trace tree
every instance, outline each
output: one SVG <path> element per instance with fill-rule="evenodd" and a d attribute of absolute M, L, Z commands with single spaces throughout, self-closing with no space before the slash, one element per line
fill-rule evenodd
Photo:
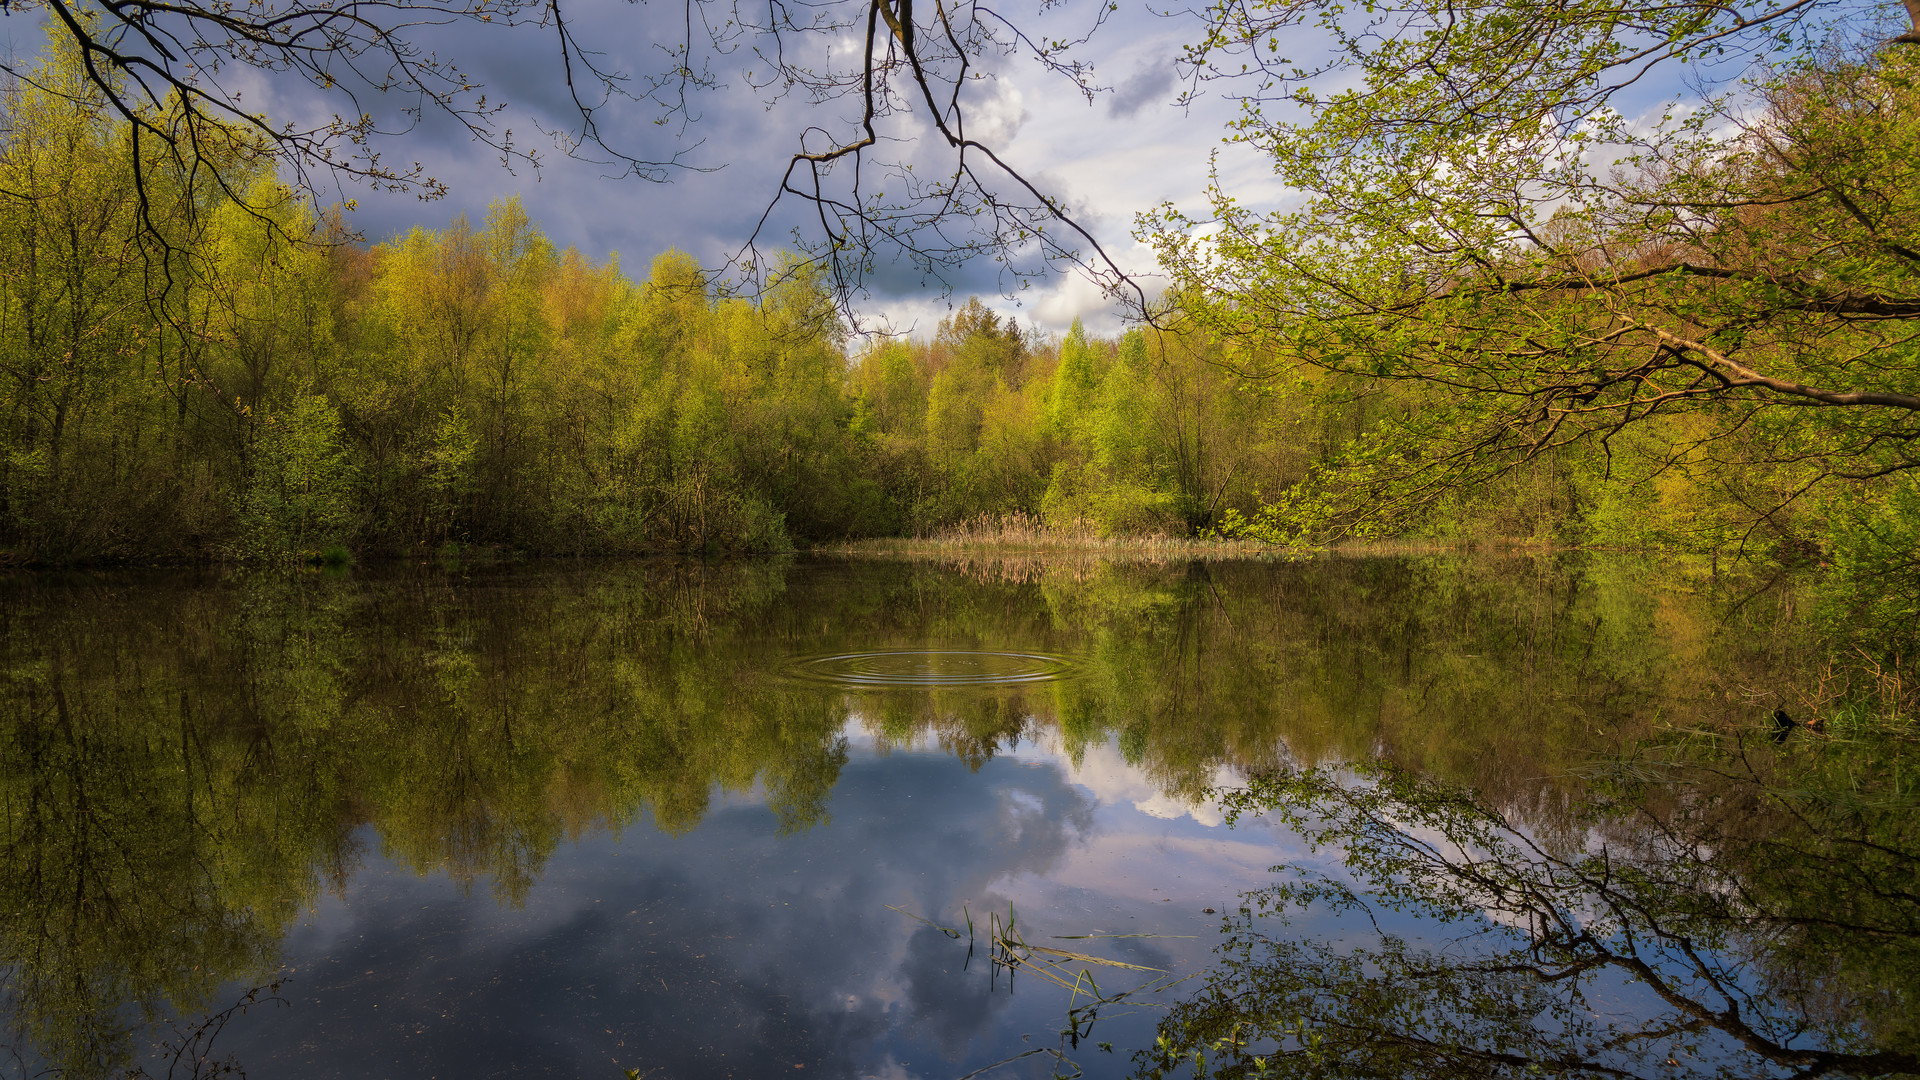
<path fill-rule="evenodd" d="M 1273 531 L 1322 535 L 1402 529 L 1443 499 L 1570 447 L 1594 447 L 1604 473 L 1634 430 L 1654 431 L 1641 474 L 1688 466 L 1705 474 L 1769 472 L 1750 517 L 1766 521 L 1825 480 L 1868 482 L 1920 468 L 1920 55 L 1920 5 L 1906 4 L 1914 28 L 1888 40 L 1884 7 L 1826 8 L 1807 2 L 1626 8 L 1607 2 L 1498 2 L 1381 7 L 1363 24 L 1319 3 L 1223 3 L 1212 9 L 1212 33 L 1187 56 L 1198 82 L 1230 78 L 1233 57 L 1256 79 L 1234 134 L 1271 155 L 1281 179 L 1306 197 L 1297 210 L 1257 213 L 1216 187 L 1206 222 L 1163 208 L 1145 227 L 1178 282 L 1178 303 L 1197 324 L 1238 344 L 1242 374 L 1272 381 L 1305 367 L 1333 373 L 1337 392 L 1390 398 L 1384 417 L 1266 521 Z M 1306 71 L 1276 54 L 1307 24 L 1317 24 L 1336 44 L 1331 63 Z M 1662 104 L 1645 88 L 1683 81 L 1698 92 Z M 1322 95 L 1314 78 L 1336 76 L 1358 86 Z"/>
<path fill-rule="evenodd" d="M 70 557 L 115 555 L 152 545 L 157 537 L 196 534 L 223 516 L 183 449 L 195 439 L 238 449 L 244 409 L 256 402 L 279 335 L 292 339 L 305 311 L 280 294 L 282 335 L 260 334 L 255 301 L 235 294 L 241 275 L 256 292 L 271 292 L 296 274 L 280 271 L 279 245 L 253 243 L 203 178 L 174 169 L 164 160 L 129 157 L 108 102 L 87 81 L 72 51 L 57 49 L 0 98 L 0 272 L 7 284 L 0 306 L 5 343 L 0 352 L 0 537 L 31 550 L 62 550 Z M 246 183 L 255 203 L 248 226 L 265 222 L 282 233 L 298 230 L 281 188 L 246 169 L 230 138 L 217 160 L 231 183 Z M 204 426 L 201 408 L 227 423 Z M 168 251 L 143 243 L 157 232 Z M 223 370 L 235 358 L 240 374 Z"/>

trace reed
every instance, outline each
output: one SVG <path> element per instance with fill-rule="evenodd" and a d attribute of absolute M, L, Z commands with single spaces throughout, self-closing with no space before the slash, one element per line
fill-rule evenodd
<path fill-rule="evenodd" d="M 999 514 L 983 514 L 910 537 L 868 539 L 821 546 L 815 550 L 864 555 L 907 554 L 922 555 L 980 551 L 1090 552 L 1111 555 L 1156 557 L 1170 560 L 1210 557 L 1269 557 L 1283 549 L 1251 541 L 1187 537 L 1164 533 L 1142 534 L 1109 534 L 1085 520 L 1050 524 L 1034 514 L 1015 512 Z"/>
<path fill-rule="evenodd" d="M 871 557 L 901 556 L 963 562 L 1000 561 L 1040 558 L 1050 560 L 1079 559 L 1167 564 L 1202 559 L 1280 559 L 1481 554 L 1530 555 L 1563 549 L 1567 546 L 1531 537 L 1418 538 L 1345 540 L 1326 546 L 1288 546 L 1212 535 L 1186 536 L 1169 533 L 1112 534 L 1083 519 L 1053 524 L 1026 512 L 982 514 L 908 537 L 878 537 L 815 545 L 813 552 Z"/>
<path fill-rule="evenodd" d="M 1030 942 L 1019 925 L 1016 912 L 1010 903 L 1005 918 L 989 910 L 987 928 L 994 980 L 1005 969 L 1010 993 L 1017 972 L 1031 973 L 1070 992 L 1058 1046 L 1030 1049 L 974 1070 L 957 1080 L 969 1080 L 1025 1058 L 1045 1054 L 1055 1057 L 1054 1076 L 1064 1079 L 1084 1075 L 1069 1053 L 1089 1038 L 1103 1008 L 1132 1000 L 1137 1004 L 1156 1005 L 1160 1003 L 1135 1000 L 1156 995 L 1200 975 L 1199 971 L 1178 978 L 1167 970 Z M 1138 986 L 1110 993 L 1100 987 L 1089 965 L 1143 973 L 1150 977 Z M 1146 933 L 1118 934 L 1093 933 L 1074 935 L 1054 935 L 1052 939 L 1080 941 L 1115 938 L 1192 937 Z M 931 921 L 898 905 L 885 906 L 958 940 L 960 930 Z M 969 964 L 974 954 L 976 925 L 969 908 L 963 904 Z M 1100 1049 L 1111 1051 L 1111 1043 L 1100 1043 Z"/>

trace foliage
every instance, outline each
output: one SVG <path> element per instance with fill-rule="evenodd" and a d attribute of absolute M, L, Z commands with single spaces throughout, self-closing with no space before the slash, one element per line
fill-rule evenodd
<path fill-rule="evenodd" d="M 336 221 L 306 216 L 270 178 L 257 175 L 242 202 L 189 176 L 140 198 L 121 179 L 124 128 L 64 56 L 8 94 L 7 189 L 7 264 L 1 385 L 0 538 L 11 560 L 53 562 L 230 554 L 269 559 L 339 544 L 369 555 L 422 555 L 449 543 L 520 552 L 770 551 L 857 536 L 922 534 L 985 516 L 1028 515 L 1065 531 L 1182 536 L 1217 531 L 1289 543 L 1344 531 L 1834 557 L 1840 590 L 1862 598 L 1903 563 L 1898 493 L 1897 470 L 1910 441 L 1852 406 L 1795 407 L 1773 390 L 1735 407 L 1722 391 L 1682 394 L 1647 416 L 1626 398 L 1652 384 L 1624 375 L 1584 403 L 1553 396 L 1555 437 L 1536 445 L 1503 394 L 1457 393 L 1429 379 L 1505 335 L 1590 334 L 1598 296 L 1736 317 L 1760 287 L 1752 277 L 1600 271 L 1607 259 L 1784 260 L 1764 239 L 1785 227 L 1822 230 L 1805 241 L 1864 251 L 1845 282 L 1785 281 L 1767 325 L 1739 330 L 1743 348 L 1774 356 L 1838 318 L 1827 344 L 1898 336 L 1906 318 L 1839 311 L 1806 289 L 1893 290 L 1905 262 L 1814 193 L 1770 210 L 1754 201 L 1846 156 L 1822 151 L 1837 140 L 1894 149 L 1906 132 L 1897 60 L 1832 62 L 1780 83 L 1734 155 L 1678 159 L 1584 202 L 1614 233 L 1579 232 L 1561 207 L 1553 247 L 1505 246 L 1496 270 L 1430 269 L 1417 309 L 1397 307 L 1396 249 L 1326 242 L 1310 267 L 1261 238 L 1318 221 L 1389 229 L 1408 201 L 1333 202 L 1266 226 L 1243 214 L 1212 244 L 1209 264 L 1268 276 L 1193 280 L 1187 312 L 1107 341 L 1076 328 L 1054 342 L 969 300 L 924 341 L 871 341 L 850 352 L 820 272 L 790 260 L 755 302 L 715 295 L 689 257 L 669 252 L 640 280 L 551 245 L 516 201 L 369 249 L 347 242 Z M 1709 230 L 1682 213 L 1634 228 L 1692 230 L 1691 248 L 1621 246 L 1635 201 L 1705 190 L 1753 203 Z M 1842 597 L 1829 606 L 1890 657 L 1904 623 L 1896 584 L 1887 603 Z M 1335 270 L 1365 281 L 1338 318 L 1283 316 Z M 1859 165 L 1886 203 L 1881 230 L 1904 228 L 1903 156 L 1891 153 Z M 1577 289 L 1483 288 L 1577 266 L 1592 279 Z M 161 224 L 169 231 L 168 282 L 153 279 L 142 247 Z M 1767 146 L 1804 143 L 1802 166 L 1768 166 Z M 1418 190 L 1464 213 L 1477 194 L 1430 185 Z M 1628 336 L 1596 344 L 1595 364 L 1636 355 Z M 1255 298 L 1282 315 L 1248 322 L 1236 314 Z M 1513 379 L 1533 361 L 1501 353 Z M 179 213 L 156 216 L 165 190 Z"/>
<path fill-rule="evenodd" d="M 1238 79 L 1225 57 L 1245 59 L 1253 79 L 1235 135 L 1270 155 L 1283 182 L 1305 195 L 1299 208 L 1263 215 L 1217 189 L 1204 222 L 1166 208 L 1144 224 L 1176 278 L 1181 311 L 1228 342 L 1240 372 L 1263 381 L 1312 370 L 1334 391 L 1376 402 L 1367 423 L 1255 523 L 1255 533 L 1308 538 L 1449 529 L 1450 505 L 1553 478 L 1545 518 L 1573 522 L 1572 537 L 1793 554 L 1828 544 L 1834 502 L 1877 505 L 1896 474 L 1911 470 L 1920 396 L 1915 248 L 1920 46 L 1886 43 L 1872 4 L 1820 19 L 1808 5 L 1678 5 L 1625 13 L 1607 4 L 1482 3 L 1369 8 L 1371 19 L 1350 23 L 1337 4 L 1217 4 L 1212 35 L 1188 57 L 1203 79 Z M 1317 25 L 1334 43 L 1330 68 L 1296 67 L 1277 55 L 1300 25 Z M 1696 94 L 1663 110 L 1646 86 L 1673 85 L 1685 75 Z M 1316 94 L 1330 70 L 1354 81 L 1352 89 Z M 1750 77 L 1727 79 L 1751 58 Z"/>
<path fill-rule="evenodd" d="M 1838 509 L 1832 542 L 1832 573 L 1824 599 L 1837 637 L 1867 646 L 1877 656 L 1913 656 L 1914 627 L 1920 626 L 1920 478 L 1909 472 L 1881 484 L 1882 498 L 1852 500 Z"/>
<path fill-rule="evenodd" d="M 239 517 L 246 555 L 267 559 L 303 554 L 350 539 L 349 493 L 351 474 L 340 438 L 340 422 L 332 404 L 323 397 L 299 394 L 284 413 L 267 415 L 257 434 L 246 492 Z"/>

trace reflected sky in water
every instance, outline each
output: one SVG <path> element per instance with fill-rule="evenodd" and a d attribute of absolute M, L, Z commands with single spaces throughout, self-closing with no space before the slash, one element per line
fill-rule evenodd
<path fill-rule="evenodd" d="M 1287 837 L 1258 826 L 1228 830 L 1208 803 L 1189 804 L 1160 793 L 1109 744 L 1087 748 L 1078 766 L 1057 749 L 1030 741 L 974 770 L 937 747 L 888 748 L 863 735 L 858 716 L 849 725 L 850 758 L 831 797 L 829 821 L 796 835 L 779 836 L 778 821 L 754 793 L 726 798 L 690 833 L 668 836 L 645 824 L 590 835 L 556 853 L 520 908 L 498 904 L 482 883 L 470 889 L 371 857 L 341 895 L 326 897 L 286 938 L 288 1007 L 253 1012 L 225 1033 L 252 1076 L 620 1076 L 628 1067 L 659 1076 L 954 1077 L 1037 1045 L 1056 1045 L 1068 995 L 1035 976 L 992 972 L 984 938 L 988 913 L 1013 911 L 1029 940 L 1186 974 L 1204 962 L 1224 912 L 1275 863 L 1301 854 Z M 1149 1041 L 1157 1009 L 1115 1006 L 1092 1036 L 1126 1047 Z M 1091 967 L 1104 992 L 1151 978 L 1125 969 Z M 1125 1054 L 1076 1054 L 1095 1075 L 1124 1073 Z M 1157 934 L 1189 936 L 1054 942 L 1052 935 Z M 958 942 L 887 905 L 960 929 Z M 963 904 L 981 928 L 969 963 Z M 1035 1056 L 1012 1074 L 1050 1069 L 1053 1059 Z"/>

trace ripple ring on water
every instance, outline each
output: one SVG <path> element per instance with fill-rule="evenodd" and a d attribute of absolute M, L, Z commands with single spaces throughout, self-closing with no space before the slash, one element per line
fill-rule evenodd
<path fill-rule="evenodd" d="M 986 687 L 1051 682 L 1072 676 L 1075 665 L 1065 657 L 1039 653 L 990 650 L 880 650 L 809 657 L 796 660 L 791 669 L 795 677 L 854 688 L 909 688 Z"/>

